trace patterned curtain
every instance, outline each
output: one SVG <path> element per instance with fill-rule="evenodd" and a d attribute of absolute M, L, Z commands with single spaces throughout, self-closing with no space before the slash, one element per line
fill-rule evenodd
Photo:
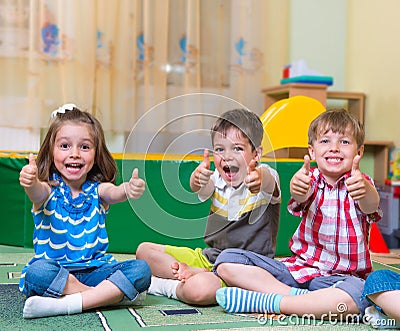
<path fill-rule="evenodd" d="M 72 102 L 98 116 L 107 132 L 128 133 L 139 119 L 154 106 L 168 99 L 192 93 L 211 93 L 231 98 L 260 114 L 264 112 L 262 88 L 278 84 L 283 66 L 287 58 L 288 1 L 264 0 L 56 0 L 0 0 L 0 98 L 2 109 L 0 113 L 0 127 L 27 128 L 47 128 L 50 112 L 63 103 Z M 173 117 L 191 110 L 169 109 L 158 116 L 158 121 L 166 123 Z M 152 121 L 142 122 L 147 130 L 156 130 L 161 126 Z M 199 123 L 188 123 L 187 129 Z"/>

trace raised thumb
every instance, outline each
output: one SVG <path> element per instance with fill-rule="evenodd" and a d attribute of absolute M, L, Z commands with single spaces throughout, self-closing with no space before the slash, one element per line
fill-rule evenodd
<path fill-rule="evenodd" d="M 130 178 L 134 179 L 138 179 L 139 178 L 138 175 L 138 170 L 139 169 L 135 168 L 132 173 L 132 177 Z"/>
<path fill-rule="evenodd" d="M 29 165 L 37 167 L 36 166 L 35 155 L 34 157 L 33 153 L 30 153 L 29 156 Z"/>

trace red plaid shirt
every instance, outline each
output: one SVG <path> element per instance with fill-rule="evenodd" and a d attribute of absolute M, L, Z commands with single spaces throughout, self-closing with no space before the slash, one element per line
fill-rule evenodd
<path fill-rule="evenodd" d="M 343 175 L 334 186 L 328 184 L 317 168 L 312 168 L 310 172 L 312 193 L 309 199 L 301 205 L 292 198 L 288 204 L 288 209 L 291 214 L 302 217 L 301 223 L 290 240 L 289 246 L 294 255 L 281 260 L 288 268 L 294 278 L 301 284 L 315 277 L 341 274 L 354 275 L 364 279 L 372 270 L 372 264 L 369 249 L 369 235 L 370 223 L 379 221 L 383 215 L 380 207 L 376 212 L 367 215 L 361 211 L 358 203 L 349 196 L 344 181 L 350 176 L 350 172 Z M 364 174 L 366 179 L 373 184 L 372 178 Z"/>

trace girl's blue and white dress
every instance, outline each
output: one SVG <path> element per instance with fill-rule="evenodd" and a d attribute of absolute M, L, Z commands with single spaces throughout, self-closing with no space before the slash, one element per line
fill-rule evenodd
<path fill-rule="evenodd" d="M 34 220 L 33 243 L 35 255 L 22 270 L 19 290 L 24 291 L 24 279 L 27 268 L 34 262 L 40 259 L 51 259 L 56 261 L 62 266 L 71 270 L 92 267 L 98 267 L 111 261 L 115 261 L 112 255 L 106 254 L 109 244 L 105 223 L 109 208 L 104 206 L 98 195 L 99 182 L 86 181 L 82 187 L 83 192 L 76 198 L 72 198 L 70 189 L 58 174 L 54 174 L 51 179 L 59 182 L 59 186 L 53 186 L 49 197 L 37 211 L 32 211 Z"/>

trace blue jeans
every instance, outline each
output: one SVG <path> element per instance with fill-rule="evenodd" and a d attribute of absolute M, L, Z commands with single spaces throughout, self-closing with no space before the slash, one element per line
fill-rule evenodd
<path fill-rule="evenodd" d="M 25 293 L 27 297 L 36 295 L 56 298 L 61 296 L 67 282 L 69 274 L 73 275 L 82 283 L 88 286 L 92 287 L 96 286 L 104 280 L 109 280 L 115 285 L 131 300 L 135 299 L 138 294 L 148 289 L 151 281 L 151 272 L 150 268 L 146 262 L 141 260 L 131 260 L 120 262 L 114 261 L 103 265 L 99 267 L 94 267 L 72 271 L 62 266 L 57 262 L 53 260 L 42 259 L 34 262 L 26 271 L 25 280 Z"/>
<path fill-rule="evenodd" d="M 400 274 L 390 270 L 376 270 L 369 275 L 366 281 L 362 298 L 367 297 L 368 301 L 368 295 L 375 294 L 381 292 L 387 291 L 400 290 Z M 374 304 L 377 309 L 381 311 L 380 307 Z"/>
<path fill-rule="evenodd" d="M 312 291 L 324 288 L 328 288 L 333 286 L 342 290 L 351 296 L 362 314 L 370 304 L 366 299 L 361 299 L 365 281 L 361 278 L 349 275 L 340 275 L 322 276 L 316 277 L 303 283 L 298 283 L 293 277 L 285 264 L 278 260 L 249 251 L 240 249 L 226 249 L 220 253 L 214 265 L 213 270 L 216 274 L 218 265 L 222 263 L 236 263 L 246 265 L 257 266 L 265 270 L 282 283 L 292 287 L 307 289 Z"/>

